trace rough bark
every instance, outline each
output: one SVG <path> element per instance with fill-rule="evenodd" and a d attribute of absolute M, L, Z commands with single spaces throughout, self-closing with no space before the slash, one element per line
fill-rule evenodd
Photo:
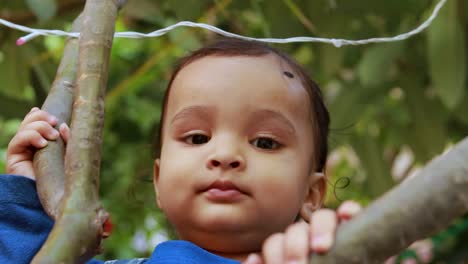
<path fill-rule="evenodd" d="M 315 255 L 311 257 L 311 263 L 316 264 L 325 263 L 330 264 L 357 263 L 361 264 L 376 263 L 382 263 L 387 258 L 400 252 L 415 241 L 429 236 L 435 232 L 447 226 L 456 218 L 468 211 L 468 136 L 449 152 L 431 161 L 420 174 L 404 182 L 390 191 L 374 202 L 362 213 L 338 229 L 336 242 L 333 248 L 327 255 L 321 256 Z"/>
<path fill-rule="evenodd" d="M 46 147 L 37 151 L 34 157 L 34 166 L 36 174 L 36 184 L 40 201 L 48 215 L 53 219 L 57 219 L 61 201 L 64 191 L 64 181 L 65 177 L 64 162 L 64 156 L 65 150 L 63 140 L 60 138 L 54 141 L 50 141 Z M 78 56 L 78 39 L 74 38 L 69 38 L 65 44 L 64 53 L 51 88 L 47 97 L 41 109 L 56 116 L 59 120 L 57 128 L 63 123 L 69 124 L 71 114 L 73 97 L 73 92 L 75 84 Z M 81 15 L 73 23 L 72 31 L 76 32 L 80 31 L 81 22 Z"/>
<path fill-rule="evenodd" d="M 32 263 L 82 263 L 98 253 L 103 234 L 103 225 L 109 216 L 100 204 L 98 196 L 103 121 L 104 115 L 104 98 L 110 54 L 114 32 L 114 26 L 117 15 L 118 8 L 123 2 L 118 0 L 88 0 L 83 11 L 83 20 L 79 42 L 79 48 L 78 69 L 76 83 L 77 87 L 74 96 L 71 127 L 71 136 L 67 146 L 65 158 L 65 188 L 61 208 L 53 228 L 47 240 L 38 253 L 34 258 Z"/>

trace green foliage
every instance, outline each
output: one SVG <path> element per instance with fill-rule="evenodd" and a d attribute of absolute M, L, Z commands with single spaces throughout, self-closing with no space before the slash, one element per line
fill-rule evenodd
<path fill-rule="evenodd" d="M 397 42 L 395 43 L 389 43 L 381 44 L 373 46 L 366 50 L 364 54 L 357 67 L 357 71 L 361 84 L 365 87 L 371 87 L 376 86 L 384 82 L 388 81 L 391 77 L 391 69 L 394 65 L 398 57 L 401 53 L 404 47 L 402 42 Z"/>
<path fill-rule="evenodd" d="M 447 5 L 442 9 L 439 17 L 428 31 L 428 56 L 431 76 L 435 89 L 442 101 L 448 108 L 453 109 L 460 103 L 464 96 L 466 91 L 467 71 L 466 60 L 459 58 L 465 58 L 465 54 L 466 44 L 464 30 L 461 25 L 460 19 L 457 15 L 457 1 L 448 1 Z"/>
<path fill-rule="evenodd" d="M 29 83 L 28 72 L 27 74 L 28 68 L 24 67 L 24 63 L 28 61 L 26 57 L 24 52 L 16 47 L 14 38 L 10 38 L 1 44 L 0 72 L 0 78 L 2 81 L 2 89 L 3 94 L 13 98 L 23 98 L 25 95 L 25 91 Z M 18 76 L 24 76 L 27 78 L 18 78 Z"/>
<path fill-rule="evenodd" d="M 40 21 L 44 21 L 49 19 L 53 17 L 55 15 L 57 7 L 56 5 L 56 1 L 54 0 L 26 0 L 26 2 L 28 6 L 34 13 Z"/>
<path fill-rule="evenodd" d="M 449 0 L 438 17 L 427 31 L 402 42 L 337 48 L 324 44 L 299 43 L 275 46 L 294 56 L 321 86 L 332 117 L 330 141 L 331 153 L 327 170 L 329 187 L 326 206 L 335 207 L 343 200 L 352 199 L 367 204 L 451 145 L 467 135 L 468 127 L 467 41 L 468 23 L 468 5 L 462 0 Z M 155 135 L 159 123 L 162 97 L 176 59 L 214 38 L 214 34 L 200 29 L 185 28 L 173 31 L 158 39 L 116 39 L 113 46 L 107 94 L 101 184 L 102 200 L 112 216 L 116 229 L 113 235 L 105 244 L 105 259 L 147 256 L 152 250 L 152 241 L 156 233 L 164 231 L 169 238 L 175 236 L 161 212 L 156 208 L 153 187 L 151 183 Z M 254 37 L 291 37 L 301 35 L 355 39 L 396 35 L 414 28 L 425 19 L 434 6 L 434 1 L 422 0 L 404 1 L 339 0 L 321 1 L 291 0 L 265 0 L 235 1 L 231 0 L 173 1 L 132 0 L 125 6 L 117 23 L 117 31 L 149 32 L 182 20 L 206 22 L 233 32 Z M 21 47 L 13 46 L 20 33 L 0 27 L 0 169 L 4 170 L 5 150 L 21 119 L 32 106 L 41 104 L 53 78 L 63 49 L 63 39 L 54 37 L 36 39 Z M 20 23 L 35 27 L 67 28 L 81 8 L 64 6 L 66 1 L 0 1 L 0 17 L 7 13 Z M 393 171 L 404 148 L 412 155 L 412 162 L 398 174 Z M 443 257 L 449 252 L 455 256 L 467 251 L 460 243 L 444 243 Z M 138 236 L 146 243 L 146 247 L 134 248 L 133 243 Z M 351 183 L 343 189 L 344 181 L 347 177 Z"/>

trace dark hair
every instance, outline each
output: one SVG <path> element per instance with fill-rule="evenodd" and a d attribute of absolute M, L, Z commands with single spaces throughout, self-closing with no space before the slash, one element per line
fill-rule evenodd
<path fill-rule="evenodd" d="M 159 130 L 156 136 L 156 156 L 159 157 L 162 145 L 162 134 L 165 114 L 171 86 L 175 78 L 182 68 L 195 61 L 204 57 L 211 56 L 223 56 L 230 57 L 239 56 L 258 57 L 270 54 L 275 54 L 290 66 L 294 72 L 298 75 L 309 96 L 311 104 L 311 113 L 315 121 L 313 125 L 314 129 L 314 159 L 315 169 L 318 173 L 323 171 L 326 163 L 328 149 L 329 117 L 328 111 L 323 101 L 322 94 L 318 85 L 312 80 L 301 66 L 285 53 L 275 49 L 263 43 L 255 41 L 250 41 L 232 38 L 223 38 L 215 42 L 199 49 L 180 59 L 171 77 L 164 95 Z M 293 74 L 289 72 L 284 72 L 285 75 L 291 78 Z"/>

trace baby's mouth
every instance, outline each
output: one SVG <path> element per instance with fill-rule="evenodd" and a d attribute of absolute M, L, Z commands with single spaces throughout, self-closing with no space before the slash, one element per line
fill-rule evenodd
<path fill-rule="evenodd" d="M 209 200 L 216 203 L 230 203 L 238 201 L 245 195 L 247 194 L 230 181 L 217 180 L 211 184 L 206 188 L 202 189 L 203 195 Z"/>

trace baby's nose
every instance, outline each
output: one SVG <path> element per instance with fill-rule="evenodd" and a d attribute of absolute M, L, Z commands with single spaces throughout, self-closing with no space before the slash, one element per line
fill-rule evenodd
<path fill-rule="evenodd" d="M 240 170 L 244 168 L 245 166 L 245 161 L 241 155 L 237 153 L 230 152 L 226 152 L 220 153 L 218 152 L 211 156 L 207 161 L 207 167 L 210 169 L 219 168 L 225 170 L 233 169 Z"/>
<path fill-rule="evenodd" d="M 235 170 L 243 170 L 246 165 L 242 143 L 242 141 L 237 135 L 230 133 L 220 133 L 220 134 L 212 138 L 210 142 L 210 153 L 206 161 L 206 165 L 208 169 Z"/>
<path fill-rule="evenodd" d="M 217 167 L 219 167 L 234 168 L 232 169 L 237 168 L 240 166 L 241 162 L 236 160 L 234 161 L 228 162 L 224 162 L 217 159 L 212 159 L 210 160 L 211 164 L 210 164 L 212 168 Z"/>

